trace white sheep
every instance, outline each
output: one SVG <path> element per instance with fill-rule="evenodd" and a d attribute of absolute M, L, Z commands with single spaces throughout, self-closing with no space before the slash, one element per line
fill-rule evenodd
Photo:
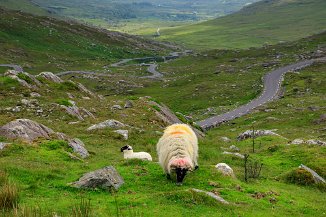
<path fill-rule="evenodd" d="M 167 175 L 167 179 L 171 179 L 171 172 L 176 173 L 177 184 L 180 185 L 188 171 L 192 171 L 198 168 L 197 157 L 198 159 L 198 140 L 196 135 L 192 129 L 188 125 L 184 124 L 175 124 L 166 128 L 163 135 L 160 139 L 157 145 L 157 151 L 159 159 L 159 162 L 164 171 Z"/>
<path fill-rule="evenodd" d="M 152 161 L 152 158 L 150 154 L 146 152 L 133 152 L 133 150 L 132 146 L 127 145 L 121 148 L 121 152 L 125 153 L 124 154 L 124 159 L 138 159 Z"/>

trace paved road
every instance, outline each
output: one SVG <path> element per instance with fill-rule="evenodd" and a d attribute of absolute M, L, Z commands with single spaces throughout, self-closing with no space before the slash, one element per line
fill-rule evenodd
<path fill-rule="evenodd" d="M 22 67 L 18 65 L 12 64 L 0 64 L 0 67 L 9 67 L 14 69 L 15 71 L 22 72 L 24 71 Z"/>
<path fill-rule="evenodd" d="M 66 71 L 58 73 L 54 74 L 58 76 L 60 76 L 58 77 L 67 75 L 72 74 L 79 74 L 92 75 L 99 76 L 108 77 L 112 76 L 112 75 L 104 73 L 95 72 L 89 71 Z"/>
<path fill-rule="evenodd" d="M 251 101 L 247 104 L 239 107 L 233 110 L 223 114 L 216 116 L 211 117 L 207 119 L 197 122 L 197 124 L 205 130 L 213 128 L 224 122 L 226 122 L 242 116 L 249 113 L 249 112 L 257 107 L 270 101 L 278 97 L 278 95 L 281 85 L 283 79 L 283 75 L 287 72 L 300 69 L 309 66 L 317 60 L 304 60 L 306 61 L 301 61 L 297 63 L 286 66 L 272 71 L 263 77 L 264 83 L 264 89 L 261 95 L 257 98 Z"/>

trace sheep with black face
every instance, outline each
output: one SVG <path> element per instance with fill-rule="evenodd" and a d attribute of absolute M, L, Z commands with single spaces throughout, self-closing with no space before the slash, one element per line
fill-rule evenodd
<path fill-rule="evenodd" d="M 163 135 L 160 139 L 157 145 L 157 151 L 159 159 L 160 164 L 169 179 L 171 178 L 171 174 L 175 172 L 176 176 L 177 184 L 181 185 L 187 173 L 194 170 L 198 168 L 198 161 L 197 163 L 198 155 L 198 140 L 196 135 L 192 129 L 188 125 L 184 124 L 175 124 L 166 128 Z"/>
<path fill-rule="evenodd" d="M 133 150 L 132 146 L 128 145 L 121 147 L 121 153 L 122 151 L 124 155 L 124 159 L 138 159 L 152 161 L 152 158 L 150 154 L 146 152 L 133 152 Z"/>

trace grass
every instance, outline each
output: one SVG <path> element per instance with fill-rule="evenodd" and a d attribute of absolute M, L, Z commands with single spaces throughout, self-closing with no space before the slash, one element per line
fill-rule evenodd
<path fill-rule="evenodd" d="M 86 118 L 85 121 L 72 125 L 67 124 L 77 119 L 66 114 L 59 108 L 53 108 L 52 104 L 58 99 L 67 99 L 67 91 L 50 85 L 42 87 L 38 91 L 43 94 L 38 100 L 44 112 L 44 117 L 35 115 L 34 111 L 23 107 L 20 113 L 7 112 L 4 108 L 16 106 L 21 99 L 16 89 L 6 88 L 0 95 L 0 126 L 20 117 L 32 119 L 45 125 L 56 131 L 65 133 L 72 138 L 79 137 L 92 155 L 83 161 L 71 159 L 67 153 L 66 144 L 59 141 L 48 141 L 40 140 L 31 145 L 22 144 L 16 141 L 0 152 L 0 165 L 14 183 L 21 187 L 19 205 L 20 211 L 38 209 L 47 212 L 55 212 L 63 216 L 87 212 L 83 209 L 91 210 L 92 216 L 183 216 L 187 215 L 200 216 L 265 216 L 267 212 L 271 216 L 323 216 L 325 212 L 325 192 L 313 185 L 305 186 L 288 183 L 284 177 L 303 163 L 318 172 L 321 176 L 326 177 L 325 147 L 302 145 L 288 145 L 289 141 L 297 138 L 326 140 L 322 124 L 315 124 L 314 120 L 319 118 L 325 106 L 325 64 L 316 64 L 297 73 L 290 73 L 285 76 L 285 92 L 284 97 L 259 108 L 250 114 L 230 122 L 208 132 L 207 136 L 199 144 L 199 170 L 187 175 L 183 186 L 177 187 L 174 182 L 168 181 L 157 163 L 156 144 L 160 136 L 156 131 L 162 132 L 165 125 L 154 115 L 154 109 L 144 100 L 135 96 L 147 95 L 151 87 L 154 99 L 177 108 L 183 108 L 184 114 L 197 113 L 190 105 L 197 100 L 202 109 L 209 100 L 210 94 L 203 95 L 192 101 L 187 98 L 177 98 L 194 90 L 199 81 L 203 84 L 216 84 L 220 94 L 230 94 L 228 103 L 244 103 L 252 97 L 259 85 L 253 90 L 252 86 L 268 69 L 264 69 L 260 64 L 281 53 L 280 65 L 293 61 L 298 53 L 310 53 L 319 44 L 324 41 L 324 35 L 308 38 L 299 42 L 243 51 L 210 51 L 207 56 L 190 56 L 160 66 L 166 73 L 168 87 L 162 91 L 159 84 L 119 75 L 100 80 L 81 78 L 75 75 L 74 80 L 86 81 L 90 88 L 100 85 L 109 89 L 101 89 L 97 92 L 108 95 L 102 100 L 95 99 L 83 100 L 83 94 L 74 89 L 69 90 L 78 106 L 83 107 L 94 112 L 96 120 Z M 114 194 L 98 189 L 88 191 L 75 189 L 66 184 L 77 180 L 84 173 L 98 169 L 112 164 L 125 179 L 125 184 Z M 111 130 L 103 130 L 91 132 L 85 131 L 89 126 L 108 119 L 114 119 L 144 130 L 129 129 L 129 139 L 127 143 L 134 147 L 135 151 L 145 151 L 152 154 L 154 162 L 132 161 L 124 161 L 120 149 L 126 142 L 117 138 Z M 264 164 L 260 178 L 244 181 L 243 160 L 223 154 L 223 147 L 234 145 L 240 148 L 240 152 L 250 154 L 250 158 Z M 270 136 L 256 138 L 256 153 L 251 153 L 252 140 L 236 141 L 237 135 L 246 130 L 251 129 L 253 122 L 256 129 L 274 129 L 285 138 Z M 232 204 L 221 205 L 205 195 L 193 192 L 190 188 L 196 188 L 217 193 Z M 213 168 L 220 162 L 228 163 L 235 171 L 236 179 L 224 177 Z M 108 109 L 115 104 L 123 104 L 126 99 L 133 99 L 134 108 L 115 111 Z M 235 89 L 221 88 L 227 80 L 231 84 L 236 83 L 240 87 Z M 132 95 L 126 90 L 140 91 L 134 86 L 145 85 L 144 92 Z M 256 63 L 248 72 L 239 72 L 242 67 Z M 231 139 L 230 144 L 219 139 L 224 135 Z M 235 72 L 229 72 L 229 67 L 223 68 L 221 64 L 233 66 Z M 173 84 L 179 84 L 180 93 L 170 90 L 176 90 Z M 225 97 L 214 103 L 225 103 Z M 215 76 L 216 65 L 221 72 Z M 206 81 L 213 76 L 219 77 L 211 81 Z M 189 78 L 194 79 L 195 83 L 187 82 Z M 179 99 L 185 105 L 177 105 Z M 117 84 L 124 77 L 125 82 Z M 247 74 L 243 78 L 239 73 Z M 205 86 L 199 86 L 205 92 Z M 256 195 L 265 195 L 262 199 Z M 150 85 L 158 85 L 156 89 Z M 311 104 L 316 107 L 312 111 Z M 27 94 L 30 90 L 23 89 Z M 81 203 L 81 197 L 86 199 Z M 198 113 L 197 118 L 203 117 Z"/>
<path fill-rule="evenodd" d="M 173 41 L 195 49 L 204 50 L 215 48 L 234 49 L 241 48 L 258 47 L 267 44 L 275 44 L 281 41 L 293 41 L 325 30 L 325 11 L 326 3 L 322 0 L 304 0 L 294 1 L 275 0 L 271 1 L 261 1 L 251 5 L 233 14 L 197 24 L 173 28 L 167 28 L 161 29 L 161 35 L 160 40 L 164 40 Z"/>

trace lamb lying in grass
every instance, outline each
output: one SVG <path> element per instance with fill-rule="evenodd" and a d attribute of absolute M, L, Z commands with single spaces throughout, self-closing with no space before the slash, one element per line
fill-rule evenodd
<path fill-rule="evenodd" d="M 157 145 L 157 151 L 159 159 L 160 164 L 169 179 L 171 178 L 171 172 L 176 173 L 177 184 L 181 185 L 188 171 L 192 171 L 198 168 L 197 157 L 198 159 L 198 140 L 196 135 L 192 129 L 188 125 L 184 124 L 175 124 L 166 128 L 163 135 L 160 139 Z"/>
<path fill-rule="evenodd" d="M 127 145 L 121 148 L 121 152 L 125 153 L 124 154 L 124 159 L 138 159 L 152 161 L 152 158 L 150 154 L 146 152 L 133 152 L 133 150 L 132 146 Z"/>

